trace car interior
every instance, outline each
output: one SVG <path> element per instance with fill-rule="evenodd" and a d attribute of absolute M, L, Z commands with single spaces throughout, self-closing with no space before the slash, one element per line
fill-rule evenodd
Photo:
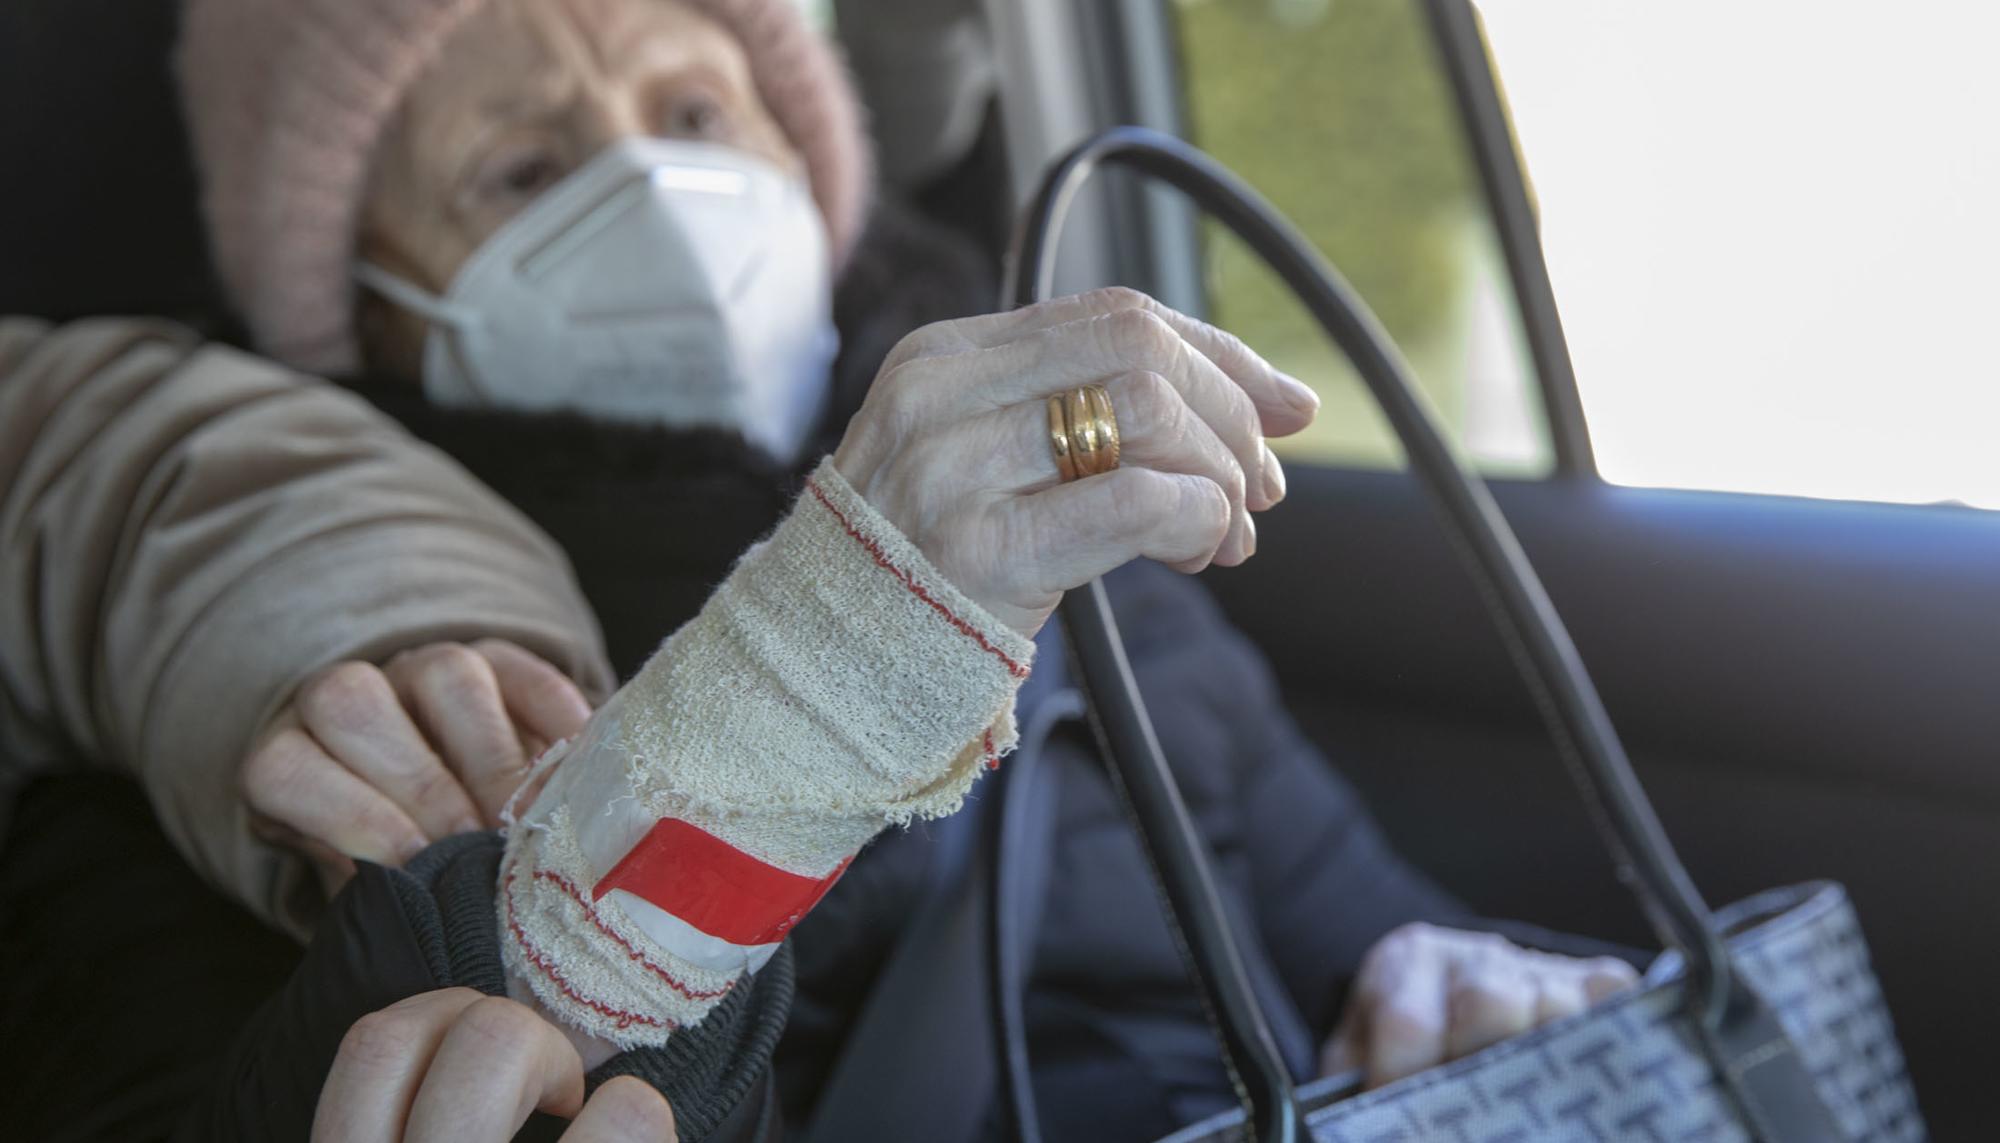
<path fill-rule="evenodd" d="M 951 71 L 954 101 L 925 124 L 898 113 L 941 68 L 894 67 L 893 43 L 851 43 L 850 59 L 882 130 L 888 192 L 976 240 L 1000 268 L 1015 216 L 1048 162 L 1094 130 L 1132 123 L 1183 137 L 1230 165 L 1296 220 L 1378 311 L 1481 472 L 1570 631 L 1669 835 L 1710 903 L 1719 906 L 1774 886 L 1825 878 L 1845 885 L 1859 912 L 1925 1117 L 1937 1139 L 1979 1138 L 1992 1116 L 1977 1022 L 2000 1007 L 2000 981 L 1985 963 L 2000 939 L 2000 700 L 2000 514 L 1960 504 L 1902 504 L 1615 484 L 1600 475 L 1579 383 L 1558 351 L 1529 342 L 1521 307 L 1535 304 L 1536 253 L 1503 249 L 1418 0 L 992 0 L 933 6 L 925 18 L 966 21 Z M 1481 913 L 1650 948 L 1653 935 L 1616 876 L 1476 591 L 1349 369 L 1242 249 L 1170 191 L 1110 172 L 1076 204 L 1056 277 L 1062 292 L 1124 283 L 1233 330 L 1321 388 L 1329 430 L 1288 446 L 1289 497 L 1261 525 L 1259 559 L 1204 576 L 1209 589 L 1270 659 L 1293 714 L 1366 799 L 1401 852 Z M 19 0 L 0 9 L 0 311 L 64 319 L 100 313 L 151 313 L 236 337 L 205 261 L 192 177 L 167 66 L 177 6 L 169 0 Z M 835 0 L 818 11 L 837 30 L 925 5 L 894 0 Z M 925 140 L 921 159 L 894 152 L 896 138 Z M 1501 362 L 1477 378 L 1464 360 Z"/>

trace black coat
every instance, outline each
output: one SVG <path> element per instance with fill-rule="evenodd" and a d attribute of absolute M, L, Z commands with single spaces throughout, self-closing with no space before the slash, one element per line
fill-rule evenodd
<path fill-rule="evenodd" d="M 1298 1079 L 1308 1078 L 1363 954 L 1382 935 L 1405 921 L 1475 924 L 1471 913 L 1393 853 L 1355 795 L 1285 713 L 1266 663 L 1195 582 L 1153 564 L 1134 564 L 1106 581 L 1138 681 L 1193 818 L 1214 855 L 1221 892 L 1281 1049 Z M 1071 694 L 1058 630 L 1045 633 L 1019 711 L 1024 740 L 996 778 L 1001 783 L 1034 752 L 1036 768 L 1052 789 L 1055 811 L 1045 888 L 1022 911 L 1034 929 L 1025 1014 L 1042 1130 L 1049 1140 L 1147 1140 L 1231 1105 L 1233 1096 L 1199 1000 L 1168 929 L 1146 860 Z M 777 1063 L 789 1119 L 802 1122 L 908 916 L 916 909 L 947 838 L 934 823 L 884 836 L 868 849 L 795 933 L 801 987 Z M 924 1100 L 923 1084 L 884 1086 L 879 1101 Z M 990 974 L 992 966 L 975 955 L 961 971 Z M 953 1098 L 978 1098 L 977 1085 L 966 1085 Z M 1004 848 L 999 861 L 1033 862 Z"/>

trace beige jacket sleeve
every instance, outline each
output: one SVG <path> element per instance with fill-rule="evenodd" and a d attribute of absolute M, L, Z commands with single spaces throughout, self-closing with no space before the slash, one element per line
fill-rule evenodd
<path fill-rule="evenodd" d="M 202 874 L 269 920 L 302 933 L 317 905 L 303 863 L 252 836 L 236 773 L 256 734 L 308 674 L 342 659 L 378 660 L 423 642 L 491 636 L 513 640 L 544 656 L 601 698 L 611 684 L 597 628 L 563 555 L 540 531 L 465 472 L 351 395 L 159 322 L 107 318 L 62 325 L 0 317 L 0 765 L 8 779 L 60 765 L 98 765 L 132 773 L 144 786 L 168 835 Z"/>

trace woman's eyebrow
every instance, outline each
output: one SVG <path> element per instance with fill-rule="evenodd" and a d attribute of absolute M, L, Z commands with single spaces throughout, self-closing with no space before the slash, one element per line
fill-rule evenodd
<path fill-rule="evenodd" d="M 546 84 L 511 85 L 481 101 L 478 106 L 480 115 L 489 121 L 503 123 L 547 121 L 560 115 L 565 100 L 562 94 Z"/>
<path fill-rule="evenodd" d="M 731 51 L 733 46 L 726 36 L 705 28 L 667 30 L 656 27 L 646 27 L 617 43 L 607 66 L 617 69 L 649 65 L 703 73 L 718 79 L 727 78 L 729 73 L 736 70 L 715 58 L 716 50 Z"/>

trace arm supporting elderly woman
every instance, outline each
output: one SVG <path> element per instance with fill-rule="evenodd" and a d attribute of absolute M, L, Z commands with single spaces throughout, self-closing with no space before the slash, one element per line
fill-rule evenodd
<path fill-rule="evenodd" d="M 169 836 L 203 875 L 268 919 L 303 933 L 317 895 L 304 861 L 257 836 L 237 780 L 253 740 L 307 678 L 338 660 L 378 660 L 423 643 L 488 635 L 515 641 L 600 691 L 607 680 L 593 620 L 560 552 L 510 507 L 350 395 L 156 321 L 97 320 L 61 325 L 14 318 L 0 320 L 0 587 L 0 729 L 15 781 L 34 771 L 78 763 L 129 771 L 143 784 Z"/>

